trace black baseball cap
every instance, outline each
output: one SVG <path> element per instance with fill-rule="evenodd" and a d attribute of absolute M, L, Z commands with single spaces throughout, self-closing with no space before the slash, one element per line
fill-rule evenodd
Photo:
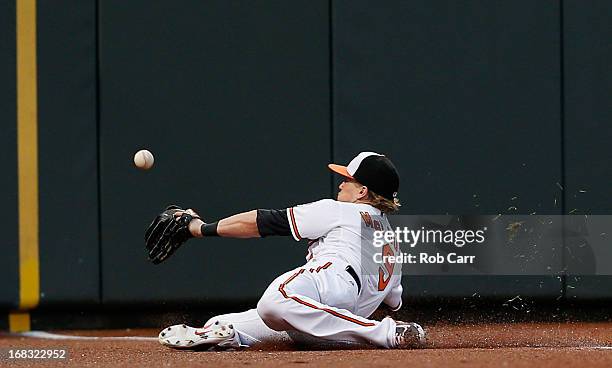
<path fill-rule="evenodd" d="M 395 167 L 389 158 L 381 154 L 373 152 L 361 152 L 346 166 L 335 164 L 329 164 L 328 167 L 332 171 L 350 179 L 353 179 L 366 186 L 372 191 L 381 196 L 392 201 L 397 195 L 399 187 L 399 175 Z"/>

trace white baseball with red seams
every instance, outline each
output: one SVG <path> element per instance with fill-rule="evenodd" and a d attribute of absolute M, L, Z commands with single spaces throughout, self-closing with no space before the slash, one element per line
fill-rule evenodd
<path fill-rule="evenodd" d="M 133 159 L 135 166 L 143 170 L 146 170 L 150 169 L 153 165 L 155 160 L 153 154 L 149 151 L 145 149 L 136 152 Z"/>
<path fill-rule="evenodd" d="M 342 202 L 327 199 L 287 209 L 291 231 L 295 240 L 311 239 L 306 264 L 283 274 L 272 282 L 258 302 L 257 308 L 245 312 L 217 316 L 209 320 L 206 325 L 219 321 L 231 323 L 235 331 L 233 341 L 235 346 L 247 346 L 258 342 L 291 339 L 309 336 L 324 340 L 351 343 L 365 343 L 388 348 L 395 346 L 396 321 L 388 317 L 379 322 L 368 318 L 383 302 L 395 310 L 401 308 L 401 264 L 394 265 L 392 269 L 375 263 L 370 254 L 382 251 L 372 245 L 374 226 L 387 230 L 391 228 L 386 216 L 369 204 Z M 347 272 L 347 266 L 351 266 L 360 280 L 361 286 L 360 291 L 355 279 Z M 388 248 L 392 251 L 397 248 L 394 243 Z"/>

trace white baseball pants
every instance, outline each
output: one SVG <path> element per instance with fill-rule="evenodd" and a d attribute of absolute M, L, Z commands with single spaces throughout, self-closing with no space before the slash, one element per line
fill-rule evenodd
<path fill-rule="evenodd" d="M 311 260 L 303 266 L 281 275 L 272 282 L 259 301 L 256 310 L 218 316 L 211 319 L 207 324 L 218 320 L 232 323 L 237 332 L 236 345 L 248 346 L 261 342 L 286 341 L 290 339 L 301 340 L 300 333 L 322 340 L 346 344 L 371 344 L 379 347 L 392 348 L 395 344 L 395 321 L 388 317 L 380 321 L 371 320 L 353 313 L 357 308 L 358 294 L 357 286 L 345 269 L 347 265 L 344 261 L 332 258 Z"/>

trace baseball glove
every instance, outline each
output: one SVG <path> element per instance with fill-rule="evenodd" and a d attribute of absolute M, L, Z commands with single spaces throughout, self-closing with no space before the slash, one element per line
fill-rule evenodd
<path fill-rule="evenodd" d="M 170 205 L 161 213 L 156 217 L 146 230 L 144 239 L 149 260 L 154 264 L 158 264 L 162 262 L 172 255 L 182 244 L 192 237 L 189 228 L 189 223 L 195 218 L 200 218 L 183 212 L 180 216 L 175 216 L 176 211 L 184 211 L 181 207 Z"/>

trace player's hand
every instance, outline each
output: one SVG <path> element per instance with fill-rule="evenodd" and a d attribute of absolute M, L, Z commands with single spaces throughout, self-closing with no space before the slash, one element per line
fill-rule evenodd
<path fill-rule="evenodd" d="M 191 209 L 184 210 L 178 211 L 173 215 L 176 217 L 180 217 L 184 213 L 191 215 L 193 219 L 189 224 L 188 228 L 190 232 L 193 237 L 202 237 L 201 226 L 205 223 L 200 217 L 195 210 Z"/>
<path fill-rule="evenodd" d="M 189 208 L 186 212 L 191 215 L 195 218 L 190 222 L 189 226 L 189 230 L 193 237 L 201 237 L 203 236 L 201 232 L 201 227 L 204 223 L 204 222 L 196 212 Z"/>

